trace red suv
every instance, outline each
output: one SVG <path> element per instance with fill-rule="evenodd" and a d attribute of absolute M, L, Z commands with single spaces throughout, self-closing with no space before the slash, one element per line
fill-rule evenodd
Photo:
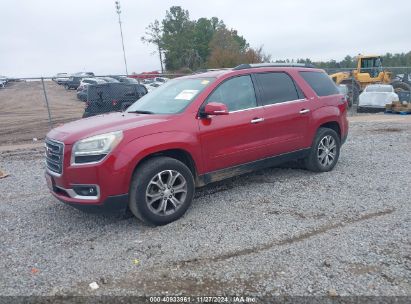
<path fill-rule="evenodd" d="M 318 172 L 330 171 L 337 164 L 341 146 L 346 139 L 348 130 L 347 111 L 347 102 L 330 78 L 323 70 L 298 65 L 246 64 L 229 70 L 212 71 L 174 79 L 138 100 L 123 113 L 106 114 L 69 123 L 51 130 L 46 137 L 46 179 L 52 194 L 61 201 L 76 207 L 96 206 L 108 208 L 129 208 L 134 215 L 145 222 L 156 225 L 166 224 L 179 218 L 185 213 L 193 199 L 195 188 L 216 181 L 291 160 L 301 160 L 307 169 Z"/>

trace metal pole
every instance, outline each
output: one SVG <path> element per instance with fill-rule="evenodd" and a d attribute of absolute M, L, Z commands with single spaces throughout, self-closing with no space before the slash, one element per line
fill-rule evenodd
<path fill-rule="evenodd" d="M 47 95 L 44 83 L 44 78 L 42 77 L 41 79 L 42 83 L 43 91 L 45 99 L 47 109 L 48 113 L 49 127 L 51 129 L 52 129 L 52 125 L 50 109 Z"/>
<path fill-rule="evenodd" d="M 115 2 L 116 6 L 116 11 L 118 15 L 119 21 L 120 30 L 121 36 L 122 45 L 124 61 L 125 65 L 126 74 L 128 77 L 128 70 L 127 66 L 125 50 L 124 43 L 123 35 L 122 30 L 122 25 L 120 15 L 121 13 L 119 0 Z"/>
<path fill-rule="evenodd" d="M 358 104 L 354 105 L 356 101 L 354 99 L 354 78 L 352 75 L 351 82 L 352 82 L 351 85 L 352 91 L 351 93 L 352 97 L 351 95 L 352 104 L 351 108 L 352 114 L 354 117 L 356 110 L 357 112 L 358 106 Z M 356 107 L 356 109 L 354 112 L 354 107 Z"/>
<path fill-rule="evenodd" d="M 124 60 L 126 72 L 126 73 L 128 77 L 128 72 L 126 58 L 125 50 L 124 45 L 123 35 L 122 31 L 122 27 L 120 17 L 120 13 L 119 16 L 119 22 L 121 35 L 122 45 Z"/>

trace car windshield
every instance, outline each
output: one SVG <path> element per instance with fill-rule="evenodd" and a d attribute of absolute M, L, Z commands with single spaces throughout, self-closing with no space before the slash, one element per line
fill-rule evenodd
<path fill-rule="evenodd" d="M 392 87 L 390 86 L 369 86 L 366 88 L 366 92 L 392 92 Z"/>
<path fill-rule="evenodd" d="M 155 90 L 144 96 L 128 108 L 127 112 L 149 112 L 155 114 L 175 114 L 184 110 L 195 98 L 201 92 L 211 83 L 216 79 L 214 78 L 187 78 L 185 79 L 179 79 L 171 80 L 160 86 Z"/>

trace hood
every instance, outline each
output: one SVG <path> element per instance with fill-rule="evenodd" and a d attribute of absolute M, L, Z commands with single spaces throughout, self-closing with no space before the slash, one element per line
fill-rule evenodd
<path fill-rule="evenodd" d="M 79 120 L 61 125 L 51 130 L 47 135 L 48 138 L 57 140 L 69 145 L 79 140 L 96 135 L 120 130 L 125 131 L 132 129 L 139 128 L 141 129 L 141 135 L 137 134 L 138 137 L 150 134 L 159 131 L 158 127 L 153 128 L 152 125 L 160 125 L 165 123 L 172 119 L 173 115 L 155 115 L 149 114 L 123 113 L 119 113 L 115 113 L 105 114 L 91 117 Z M 151 126 L 145 129 L 144 126 Z"/>

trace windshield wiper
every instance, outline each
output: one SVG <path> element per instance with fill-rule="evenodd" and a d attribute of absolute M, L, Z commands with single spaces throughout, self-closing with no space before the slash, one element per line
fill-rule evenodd
<path fill-rule="evenodd" d="M 132 111 L 128 111 L 128 113 L 132 113 L 145 114 L 154 114 L 154 112 L 142 110 L 136 110 Z"/>

